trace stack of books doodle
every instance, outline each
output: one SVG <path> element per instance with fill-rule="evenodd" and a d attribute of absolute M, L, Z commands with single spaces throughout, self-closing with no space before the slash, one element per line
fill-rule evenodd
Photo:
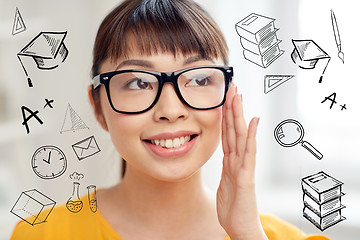
<path fill-rule="evenodd" d="M 304 205 L 303 212 L 303 216 L 319 229 L 322 231 L 336 224 L 345 219 L 341 214 L 341 210 L 345 207 L 341 203 L 341 199 L 344 194 L 342 191 L 342 187 L 343 183 L 337 180 L 332 177 L 321 171 L 321 172 L 311 175 L 302 179 L 303 199 Z"/>
<path fill-rule="evenodd" d="M 243 54 L 246 59 L 264 68 L 267 67 L 284 53 L 284 51 L 280 50 L 279 43 L 282 41 L 277 38 L 276 32 L 279 30 L 275 27 L 274 23 L 275 19 L 270 18 L 253 13 L 246 17 L 236 24 L 236 30 L 240 38 L 241 45 L 244 49 Z"/>

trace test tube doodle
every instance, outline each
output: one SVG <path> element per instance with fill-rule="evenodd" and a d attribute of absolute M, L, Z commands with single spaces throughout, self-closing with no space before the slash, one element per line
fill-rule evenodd
<path fill-rule="evenodd" d="M 94 214 L 97 210 L 97 205 L 96 190 L 96 186 L 94 185 L 89 185 L 88 187 L 87 185 L 88 193 L 88 197 L 90 209 Z"/>

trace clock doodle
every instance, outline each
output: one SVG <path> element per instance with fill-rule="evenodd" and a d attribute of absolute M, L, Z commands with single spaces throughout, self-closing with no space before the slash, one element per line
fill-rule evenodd
<path fill-rule="evenodd" d="M 57 147 L 48 145 L 44 146 L 38 148 L 34 153 L 31 160 L 32 169 L 33 169 L 36 175 L 43 179 L 52 179 L 61 176 L 66 170 L 67 166 L 67 162 L 65 154 Z"/>

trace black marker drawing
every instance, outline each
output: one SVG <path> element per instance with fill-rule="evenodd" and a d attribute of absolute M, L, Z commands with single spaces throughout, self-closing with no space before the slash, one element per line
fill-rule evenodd
<path fill-rule="evenodd" d="M 30 130 L 28 125 L 28 121 L 33 117 L 40 123 L 41 126 L 43 123 L 43 121 L 36 115 L 40 112 L 38 110 L 34 111 L 33 111 L 27 107 L 26 106 L 22 106 L 21 108 L 23 120 L 22 125 L 24 125 L 26 129 L 28 135 L 30 132 Z M 29 116 L 25 116 L 25 110 L 30 114 Z"/>
<path fill-rule="evenodd" d="M 322 81 L 323 76 L 331 58 L 327 53 L 323 50 L 312 40 L 292 40 L 293 46 L 294 44 L 294 49 L 291 55 L 291 58 L 295 64 L 297 64 L 300 68 L 305 69 L 314 69 L 319 59 L 327 59 L 327 62 L 324 68 L 320 78 L 319 83 L 323 82 Z"/>
<path fill-rule="evenodd" d="M 52 103 L 55 101 L 51 99 L 52 100 L 46 99 L 45 100 L 46 103 L 43 108 L 45 109 L 48 105 L 50 107 L 48 108 L 53 108 Z"/>
<path fill-rule="evenodd" d="M 96 141 L 94 136 L 90 136 L 90 137 L 84 139 L 72 145 L 72 147 L 76 155 L 79 160 L 82 160 L 89 157 L 94 155 L 101 151 Z"/>
<path fill-rule="evenodd" d="M 56 204 L 56 202 L 40 192 L 36 189 L 32 189 L 21 193 L 21 194 L 14 205 L 10 212 L 23 220 L 33 226 L 36 224 L 44 223 L 47 219 L 52 210 Z M 45 208 L 49 208 L 46 211 Z"/>
<path fill-rule="evenodd" d="M 340 105 L 341 109 L 341 112 L 343 110 L 347 110 L 346 105 L 347 104 L 342 104 L 344 105 Z"/>
<path fill-rule="evenodd" d="M 291 119 L 287 119 L 278 124 L 274 131 L 274 135 L 276 140 L 281 146 L 286 147 L 292 147 L 300 143 L 302 147 L 306 149 L 311 153 L 319 160 L 321 160 L 323 156 L 319 151 L 314 148 L 311 144 L 306 141 L 303 141 L 304 133 L 305 132 L 303 127 L 298 121 Z"/>
<path fill-rule="evenodd" d="M 88 187 L 87 185 L 88 193 L 88 199 L 89 203 L 90 209 L 94 214 L 97 210 L 97 205 L 96 190 L 96 186 L 94 185 L 89 185 Z"/>
<path fill-rule="evenodd" d="M 344 194 L 342 191 L 342 187 L 343 183 L 325 173 L 321 171 L 315 174 L 306 177 L 302 179 L 303 201 L 304 205 L 303 210 L 303 216 L 319 229 L 322 231 L 338 223 L 346 218 L 341 215 L 341 210 L 346 207 L 341 204 L 341 199 Z"/>
<path fill-rule="evenodd" d="M 79 195 L 79 189 L 80 183 L 77 181 L 79 181 L 85 176 L 82 174 L 80 174 L 76 172 L 75 172 L 69 176 L 73 180 L 77 180 L 73 182 L 73 189 L 71 197 L 68 200 L 66 204 L 67 209 L 70 211 L 74 213 L 78 213 L 83 207 L 83 203 L 80 198 Z"/>
<path fill-rule="evenodd" d="M 65 155 L 63 151 L 57 147 L 48 145 L 46 146 L 42 146 L 37 149 L 34 153 L 31 159 L 31 165 L 33 170 L 37 176 L 43 179 L 53 179 L 58 177 L 62 175 L 66 171 L 67 167 L 67 160 Z"/>
<path fill-rule="evenodd" d="M 264 90 L 265 94 L 266 94 L 274 89 L 278 87 L 282 84 L 294 77 L 294 75 L 265 75 L 264 80 Z"/>
<path fill-rule="evenodd" d="M 26 27 L 23 19 L 18 8 L 16 8 L 14 21 L 12 31 L 12 35 L 15 35 L 22 32 L 26 30 Z"/>
<path fill-rule="evenodd" d="M 22 61 L 21 57 L 32 57 L 37 65 L 37 68 L 43 70 L 49 70 L 54 69 L 64 62 L 68 55 L 68 50 L 64 44 L 64 40 L 68 32 L 40 32 L 37 36 L 28 43 L 17 55 L 21 65 L 28 79 L 28 83 L 29 87 L 33 87 L 32 81 L 29 77 L 25 67 Z"/>
<path fill-rule="evenodd" d="M 252 13 L 240 21 L 235 26 L 237 32 L 240 37 L 240 41 L 243 48 L 244 48 L 243 53 L 245 59 L 262 67 L 266 68 L 277 59 L 285 52 L 279 48 L 279 43 L 282 41 L 277 38 L 276 32 L 279 29 L 275 28 L 274 19 L 264 16 L 258 14 Z"/>
<path fill-rule="evenodd" d="M 76 130 L 85 129 L 89 129 L 87 125 L 84 122 L 74 110 L 71 106 L 69 103 L 66 111 L 65 116 L 60 133 L 71 131 L 75 132 Z"/>
<path fill-rule="evenodd" d="M 342 61 L 344 64 L 344 54 L 341 49 L 341 42 L 339 30 L 335 15 L 332 9 L 331 12 L 331 16 L 332 26 L 334 34 L 335 40 L 337 46 L 338 52 L 338 56 Z"/>
<path fill-rule="evenodd" d="M 334 104 L 337 104 L 336 97 L 336 92 L 335 92 L 331 94 L 330 95 L 325 97 L 323 101 L 320 103 L 326 103 L 324 102 L 329 101 L 331 102 L 330 107 L 331 110 Z M 341 109 L 341 111 L 344 110 L 348 109 L 346 108 L 346 104 L 342 104 L 344 105 L 340 105 Z"/>

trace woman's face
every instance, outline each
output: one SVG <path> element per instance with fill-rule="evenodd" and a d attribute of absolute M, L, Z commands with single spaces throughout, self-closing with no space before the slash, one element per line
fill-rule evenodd
<path fill-rule="evenodd" d="M 181 181 L 188 178 L 198 171 L 201 167 L 211 156 L 219 144 L 221 121 L 221 107 L 209 110 L 196 110 L 188 107 L 181 102 L 176 93 L 174 86 L 170 83 L 165 83 L 158 101 L 154 107 L 145 113 L 137 114 L 124 114 L 115 112 L 109 104 L 104 86 L 101 86 L 100 97 L 103 119 L 114 145 L 121 156 L 126 160 L 128 165 L 141 173 L 162 181 Z M 115 61 L 106 60 L 101 68 L 101 73 L 128 69 L 147 70 L 159 72 L 171 72 L 190 67 L 224 64 L 222 62 L 202 58 L 197 55 L 179 55 L 175 56 L 169 53 L 162 53 L 154 55 L 144 55 L 133 51 L 128 58 Z"/>

